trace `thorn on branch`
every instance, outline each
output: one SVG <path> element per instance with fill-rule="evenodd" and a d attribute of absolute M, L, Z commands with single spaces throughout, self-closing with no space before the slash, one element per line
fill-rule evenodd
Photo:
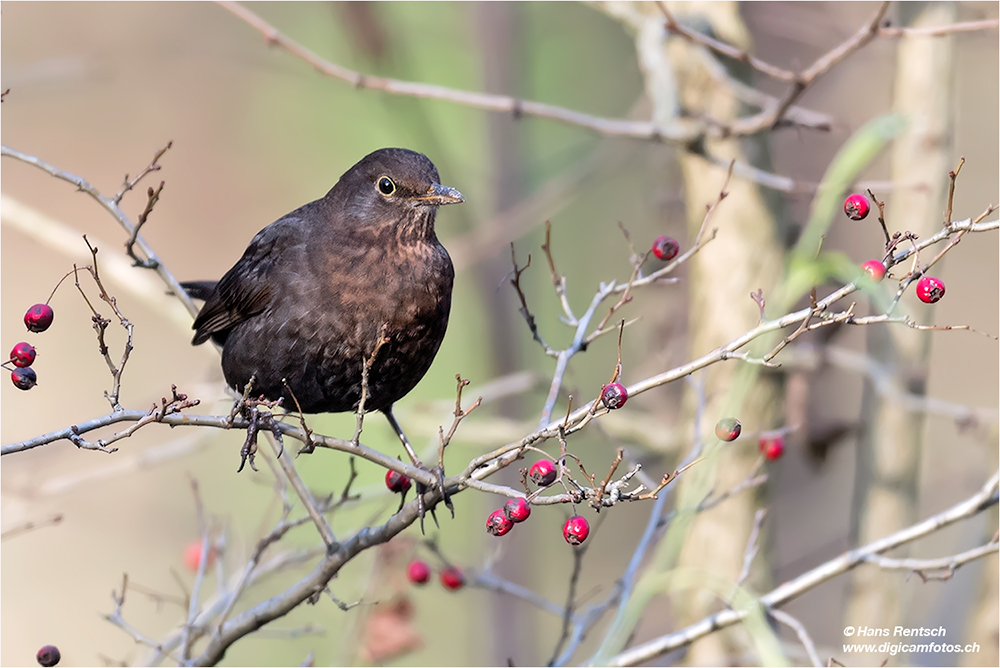
<path fill-rule="evenodd" d="M 879 221 L 885 237 L 887 250 L 888 249 L 891 239 L 887 229 L 884 210 L 885 206 L 885 202 L 877 198 L 874 194 L 871 189 L 867 189 L 868 194 L 876 205 L 879 211 L 878 219 Z"/>
<path fill-rule="evenodd" d="M 755 291 L 750 293 L 750 296 L 757 305 L 760 313 L 760 321 L 765 320 L 765 309 L 766 301 L 762 289 L 760 287 Z"/>

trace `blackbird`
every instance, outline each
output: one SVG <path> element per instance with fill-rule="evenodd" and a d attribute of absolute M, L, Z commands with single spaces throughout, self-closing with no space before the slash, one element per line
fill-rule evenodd
<path fill-rule="evenodd" d="M 454 272 L 450 257 L 437 238 L 434 225 L 437 207 L 465 201 L 459 190 L 439 184 L 438 170 L 425 155 L 406 149 L 388 148 L 372 152 L 350 168 L 324 197 L 304 205 L 267 226 L 254 237 L 241 258 L 217 283 L 195 282 L 182 284 L 192 297 L 206 300 L 193 324 L 195 346 L 211 339 L 222 347 L 222 366 L 226 382 L 240 394 L 252 379 L 251 395 L 273 400 L 293 398 L 303 413 L 356 411 L 361 397 L 362 369 L 366 360 L 371 361 L 364 410 L 384 413 L 416 466 L 421 465 L 391 411 L 394 403 L 411 391 L 429 369 L 444 337 L 449 318 Z"/>

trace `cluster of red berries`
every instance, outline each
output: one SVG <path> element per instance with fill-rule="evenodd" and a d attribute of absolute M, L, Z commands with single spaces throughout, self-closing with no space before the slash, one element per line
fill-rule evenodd
<path fill-rule="evenodd" d="M 940 300 L 945 295 L 945 285 L 938 277 L 924 276 L 919 279 L 916 288 L 916 295 L 922 302 L 932 304 Z M 853 220 L 862 220 L 867 216 L 870 210 L 870 205 L 867 198 L 858 192 L 847 197 L 844 203 L 844 210 L 846 215 Z M 862 269 L 875 282 L 881 282 L 885 276 L 887 269 L 883 262 L 876 260 L 869 260 L 862 264 Z"/>
<path fill-rule="evenodd" d="M 39 664 L 40 665 L 47 668 L 57 665 L 61 659 L 61 654 L 58 648 L 53 645 L 46 645 L 39 649 L 36 655 L 36 659 Z"/>
<path fill-rule="evenodd" d="M 502 535 L 508 532 L 515 522 L 520 522 L 527 518 L 530 513 L 530 507 L 525 499 L 517 498 L 508 501 L 505 505 L 503 511 L 498 510 L 491 514 L 487 522 L 487 530 L 494 535 Z M 563 536 L 567 543 L 574 545 L 580 545 L 589 537 L 590 528 L 589 523 L 583 516 L 573 515 L 563 525 Z M 537 486 L 546 487 L 551 485 L 556 481 L 558 474 L 555 464 L 550 459 L 542 459 L 537 461 L 529 468 L 528 476 Z M 498 522 L 500 518 L 511 519 L 510 525 L 501 524 L 502 533 L 495 532 L 491 525 L 491 521 Z M 623 387 L 619 386 L 624 394 L 623 396 L 627 397 Z M 513 518 L 523 515 L 520 520 Z"/>
<path fill-rule="evenodd" d="M 418 585 L 426 584 L 429 580 L 431 575 L 431 568 L 427 563 L 419 559 L 415 559 L 408 564 L 407 571 L 407 577 L 411 583 Z M 457 590 L 463 587 L 465 583 L 464 575 L 461 570 L 454 566 L 448 565 L 441 571 L 439 576 L 441 584 L 447 589 L 452 590 Z"/>
<path fill-rule="evenodd" d="M 7 368 L 6 364 L 12 364 L 11 375 L 12 382 L 18 389 L 29 390 L 37 384 L 37 374 L 31 367 L 36 357 L 37 351 L 30 343 L 22 341 L 16 344 L 10 353 L 9 361 L 2 364 Z M 29 332 L 41 333 L 48 329 L 52 323 L 54 315 L 53 309 L 47 304 L 40 303 L 34 305 L 27 310 L 23 320 Z"/>
<path fill-rule="evenodd" d="M 531 512 L 530 504 L 524 497 L 516 497 L 508 500 L 503 507 L 492 512 L 488 517 L 486 523 L 487 532 L 494 536 L 502 536 L 508 533 L 513 528 L 514 524 L 527 520 Z"/>

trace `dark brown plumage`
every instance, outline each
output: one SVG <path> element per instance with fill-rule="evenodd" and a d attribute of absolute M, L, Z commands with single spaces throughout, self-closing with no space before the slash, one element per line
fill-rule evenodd
<path fill-rule="evenodd" d="M 464 201 L 458 190 L 440 185 L 437 169 L 425 155 L 404 149 L 383 149 L 371 153 L 347 171 L 324 197 L 305 205 L 266 227 L 253 238 L 240 260 L 215 284 L 200 282 L 184 284 L 192 296 L 206 300 L 194 323 L 194 345 L 213 339 L 223 347 L 222 366 L 227 383 L 240 393 L 253 375 L 252 395 L 274 400 L 285 396 L 285 408 L 294 409 L 285 382 L 305 413 L 355 411 L 360 399 L 363 360 L 372 354 L 383 324 L 388 341 L 379 351 L 370 372 L 366 410 L 382 410 L 406 443 L 391 413 L 392 404 L 408 393 L 427 372 L 442 342 L 448 322 L 454 273 L 449 255 L 436 237 L 434 225 L 437 206 Z"/>

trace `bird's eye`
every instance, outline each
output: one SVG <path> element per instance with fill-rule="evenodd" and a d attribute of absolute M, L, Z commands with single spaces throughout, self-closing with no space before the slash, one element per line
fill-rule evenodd
<path fill-rule="evenodd" d="M 394 193 L 396 189 L 396 184 L 388 177 L 384 176 L 378 179 L 377 186 L 378 190 L 384 195 L 388 196 Z"/>

